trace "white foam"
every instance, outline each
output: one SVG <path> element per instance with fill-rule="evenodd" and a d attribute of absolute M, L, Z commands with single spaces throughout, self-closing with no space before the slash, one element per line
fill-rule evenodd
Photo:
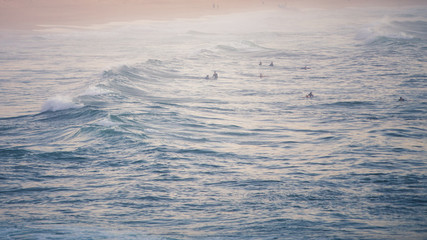
<path fill-rule="evenodd" d="M 91 86 L 88 88 L 81 94 L 78 96 L 94 96 L 101 95 L 111 92 L 109 91 L 96 86 Z"/>
<path fill-rule="evenodd" d="M 413 36 L 405 32 L 399 30 L 394 27 L 393 23 L 388 17 L 384 17 L 384 18 L 376 22 L 370 24 L 359 30 L 356 36 L 356 39 L 359 40 L 365 41 L 367 43 L 371 43 L 378 39 L 378 38 L 383 37 L 395 39 L 411 39 L 414 37 Z"/>
<path fill-rule="evenodd" d="M 57 111 L 69 109 L 80 108 L 84 106 L 83 104 L 74 103 L 71 97 L 65 96 L 60 96 L 58 95 L 54 97 L 47 100 L 42 106 L 41 112 L 53 111 Z"/>

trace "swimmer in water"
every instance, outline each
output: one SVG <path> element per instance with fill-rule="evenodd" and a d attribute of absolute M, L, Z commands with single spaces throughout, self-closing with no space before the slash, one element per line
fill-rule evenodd
<path fill-rule="evenodd" d="M 406 101 L 404 98 L 400 97 L 398 101 Z"/>
<path fill-rule="evenodd" d="M 269 66 L 272 66 L 270 67 L 274 66 L 273 62 L 271 62 Z"/>
<path fill-rule="evenodd" d="M 306 66 L 305 65 L 302 69 L 306 70 L 311 69 L 310 67 Z"/>
<path fill-rule="evenodd" d="M 206 75 L 205 79 L 208 80 L 209 79 L 209 75 Z"/>
<path fill-rule="evenodd" d="M 260 60 L 259 65 L 260 66 L 262 66 L 262 62 Z"/>
<path fill-rule="evenodd" d="M 306 98 L 311 98 L 315 96 L 313 95 L 311 91 L 310 93 L 306 95 Z"/>
<path fill-rule="evenodd" d="M 214 79 L 218 79 L 218 75 L 216 71 L 214 71 L 214 73 L 212 77 Z"/>

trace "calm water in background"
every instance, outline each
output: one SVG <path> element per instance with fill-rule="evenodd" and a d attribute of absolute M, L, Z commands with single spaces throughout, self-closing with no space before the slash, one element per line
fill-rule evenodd
<path fill-rule="evenodd" d="M 0 32 L 0 239 L 11 239 L 427 239 L 427 53 L 427 8 L 407 9 L 346 9 L 331 11 L 312 10 L 304 11 L 279 10 L 166 22 L 120 23 L 87 27 L 50 26 L 38 32 Z M 220 75 L 217 80 L 203 78 L 214 71 Z M 311 90 L 316 97 L 310 99 L 304 98 Z M 399 96 L 408 100 L 399 103 Z"/>

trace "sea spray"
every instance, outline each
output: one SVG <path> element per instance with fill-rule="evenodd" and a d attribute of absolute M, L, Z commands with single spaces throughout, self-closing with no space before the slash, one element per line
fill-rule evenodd
<path fill-rule="evenodd" d="M 104 89 L 98 86 L 89 86 L 83 93 L 78 95 L 79 97 L 82 96 L 94 96 L 106 94 L 111 92 L 111 91 Z"/>
<path fill-rule="evenodd" d="M 41 112 L 55 111 L 59 111 L 69 109 L 81 108 L 85 105 L 79 103 L 75 103 L 71 97 L 67 96 L 62 96 L 58 95 L 54 97 L 47 100 L 42 106 Z"/>

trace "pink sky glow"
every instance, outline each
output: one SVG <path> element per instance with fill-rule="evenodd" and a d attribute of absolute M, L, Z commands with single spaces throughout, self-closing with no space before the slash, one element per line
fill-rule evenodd
<path fill-rule="evenodd" d="M 86 25 L 118 21 L 129 21 L 145 19 L 154 19 L 159 20 L 166 19 L 196 17 L 206 15 L 230 13 L 235 11 L 258 10 L 281 7 L 292 8 L 329 8 L 381 6 L 388 7 L 402 7 L 412 5 L 426 5 L 427 1 L 423 0 L 0 0 L 0 28 L 15 29 L 24 29 L 33 28 L 38 25 L 53 25 L 57 24 Z"/>

